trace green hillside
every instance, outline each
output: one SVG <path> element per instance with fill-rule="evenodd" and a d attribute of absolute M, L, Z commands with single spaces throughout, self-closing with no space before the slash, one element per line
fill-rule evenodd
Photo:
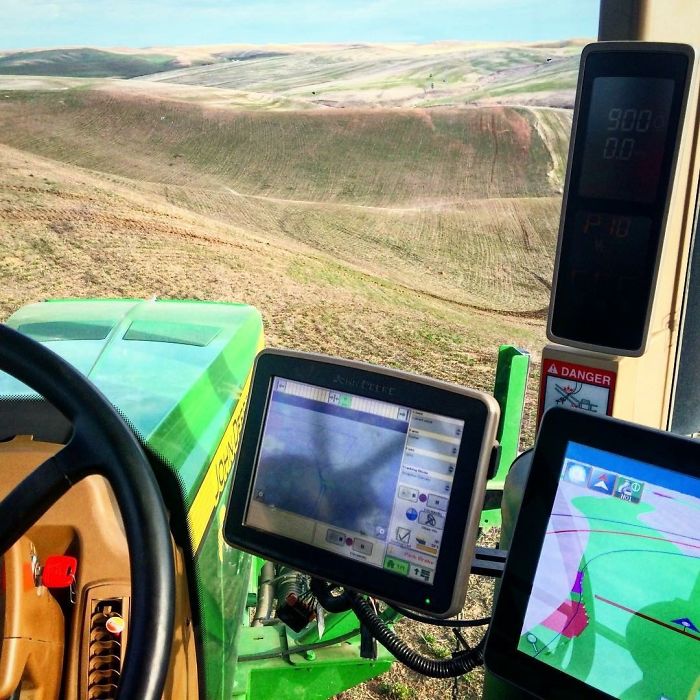
<path fill-rule="evenodd" d="M 555 44 L 512 44 L 460 42 L 440 42 L 429 44 L 289 45 L 212 47 L 183 47 L 100 50 L 92 48 L 73 48 L 0 54 L 0 74 L 15 79 L 0 81 L 1 88 L 22 89 L 20 77 L 42 77 L 41 88 L 64 89 L 67 81 L 93 80 L 92 88 L 98 86 L 100 78 L 122 78 L 120 89 L 197 102 L 216 102 L 243 109 L 310 110 L 336 108 L 389 107 L 458 107 L 488 104 L 572 107 L 582 41 L 566 41 Z M 37 89 L 36 81 L 25 87 Z"/>
<path fill-rule="evenodd" d="M 219 54 L 226 62 L 171 71 L 149 77 L 150 81 L 231 90 L 268 97 L 306 107 L 409 106 L 417 107 L 454 106 L 486 101 L 508 101 L 526 104 L 572 107 L 582 42 L 564 42 L 560 45 L 487 45 L 463 42 L 444 42 L 425 45 L 355 45 L 295 47 L 286 51 L 226 52 Z"/>
<path fill-rule="evenodd" d="M 66 91 L 45 93 L 15 92 L 0 103 L 0 142 L 15 149 L 94 172 L 203 217 L 238 227 L 261 240 L 286 241 L 328 254 L 354 272 L 334 272 L 332 264 L 321 274 L 357 287 L 366 273 L 468 308 L 540 319 L 548 302 L 562 172 L 571 118 L 567 111 L 490 107 L 455 110 L 347 110 L 316 112 L 238 112 L 101 92 Z M 289 273 L 302 281 L 309 272 L 295 266 Z"/>
<path fill-rule="evenodd" d="M 227 187 L 244 193 L 303 200 L 389 206 L 413 206 L 424 203 L 443 204 L 479 198 L 555 195 L 556 187 L 546 175 L 552 167 L 551 149 L 562 151 L 563 143 L 548 144 L 539 136 L 535 111 L 499 107 L 463 110 L 415 111 L 344 110 L 330 114 L 321 112 L 241 112 L 203 109 L 193 105 L 80 90 L 42 93 L 10 92 L 0 105 L 0 138 L 4 143 L 61 161 L 127 177 L 173 185 Z"/>
<path fill-rule="evenodd" d="M 181 64 L 173 56 L 152 54 L 129 54 L 112 52 L 90 48 L 70 48 L 64 49 L 13 52 L 0 56 L 0 75 L 46 76 L 60 76 L 90 78 L 107 77 L 130 78 L 181 68 Z"/>

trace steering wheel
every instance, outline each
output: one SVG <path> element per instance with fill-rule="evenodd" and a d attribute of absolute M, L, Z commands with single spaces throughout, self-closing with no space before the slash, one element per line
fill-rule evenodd
<path fill-rule="evenodd" d="M 169 664 L 173 634 L 175 585 L 173 555 L 166 511 L 153 472 L 135 436 L 103 394 L 79 372 L 57 355 L 32 339 L 0 324 L 0 369 L 20 380 L 46 399 L 72 423 L 73 432 L 66 446 L 38 467 L 15 487 L 0 503 L 0 555 L 5 553 L 74 483 L 91 474 L 100 474 L 108 480 L 114 492 L 124 524 L 131 566 L 131 611 L 129 623 L 129 637 L 119 685 L 118 698 L 160 700 Z"/>

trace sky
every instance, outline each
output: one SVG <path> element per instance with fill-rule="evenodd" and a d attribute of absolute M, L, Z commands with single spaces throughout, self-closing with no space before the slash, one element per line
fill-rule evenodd
<path fill-rule="evenodd" d="M 398 41 L 425 43 L 441 40 L 521 41 L 552 40 L 576 37 L 592 38 L 597 35 L 599 0 L 53 0 L 0 0 L 0 50 L 67 46 L 128 47 L 229 44 L 393 42 Z"/>

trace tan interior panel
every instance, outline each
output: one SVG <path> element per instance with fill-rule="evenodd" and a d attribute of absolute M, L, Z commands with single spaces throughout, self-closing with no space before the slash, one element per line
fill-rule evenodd
<path fill-rule="evenodd" d="M 73 604 L 68 589 L 50 592 L 42 586 L 36 588 L 32 579 L 32 593 L 48 611 L 36 616 L 33 607 L 8 605 L 4 623 L 31 629 L 37 643 L 33 647 L 21 637 L 12 646 L 5 643 L 0 651 L 0 698 L 9 696 L 18 686 L 12 685 L 21 666 L 26 679 L 33 679 L 40 668 L 42 677 L 52 677 L 40 694 L 25 696 L 43 700 L 58 697 L 61 687 L 64 700 L 89 700 L 112 696 L 119 678 L 127 637 L 131 590 L 129 557 L 123 524 L 112 489 L 102 476 L 89 476 L 73 486 L 6 555 L 13 563 L 12 572 L 24 571 L 19 562 L 26 563 L 30 548 L 41 566 L 50 555 L 69 555 L 78 559 Z M 191 612 L 183 554 L 175 547 L 176 577 L 176 617 L 174 642 L 164 698 L 198 698 L 197 665 Z M 0 499 L 33 470 L 61 449 L 61 445 L 36 441 L 27 436 L 19 436 L 7 442 L 0 442 Z M 117 614 L 125 621 L 125 631 L 117 635 L 106 631 L 106 620 Z M 54 645 L 49 654 L 47 644 Z"/>
<path fill-rule="evenodd" d="M 63 614 L 57 602 L 45 587 L 41 586 L 38 577 L 38 557 L 33 542 L 25 536 L 12 546 L 3 557 L 4 606 L 2 643 L 0 653 L 0 698 L 9 698 L 19 686 L 22 690 L 22 698 L 31 697 L 37 700 L 55 700 L 59 696 L 64 645 L 64 621 Z"/>

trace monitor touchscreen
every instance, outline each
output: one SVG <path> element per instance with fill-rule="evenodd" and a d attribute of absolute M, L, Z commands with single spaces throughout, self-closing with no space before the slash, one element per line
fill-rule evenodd
<path fill-rule="evenodd" d="M 244 524 L 251 527 L 282 536 L 382 569 L 397 576 L 413 578 L 425 584 L 433 584 L 465 421 L 395 404 L 274 376 Z"/>
<path fill-rule="evenodd" d="M 519 651 L 617 698 L 678 698 L 700 700 L 700 479 L 574 442 L 568 444 L 518 644 Z"/>

